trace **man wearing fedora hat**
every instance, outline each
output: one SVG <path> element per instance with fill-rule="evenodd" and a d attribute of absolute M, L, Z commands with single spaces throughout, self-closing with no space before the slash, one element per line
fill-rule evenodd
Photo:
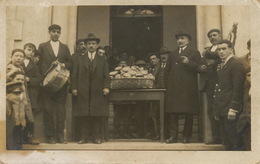
<path fill-rule="evenodd" d="M 199 105 L 197 81 L 197 74 L 199 71 L 199 65 L 201 58 L 199 51 L 190 48 L 189 43 L 191 40 L 191 35 L 185 32 L 181 31 L 174 36 L 177 40 L 178 47 L 169 57 L 166 65 L 165 72 L 167 76 L 166 85 L 167 90 L 166 93 L 166 109 L 165 111 L 168 118 L 168 127 L 170 138 L 166 140 L 166 143 L 172 143 L 177 142 L 178 130 L 178 115 L 182 114 L 185 115 L 185 123 L 183 133 L 183 143 L 189 143 L 192 133 L 193 115 L 198 114 L 199 110 Z"/>
<path fill-rule="evenodd" d="M 68 83 L 66 83 L 61 89 L 56 92 L 54 92 L 48 89 L 41 88 L 40 93 L 40 99 L 43 99 L 44 108 L 45 128 L 45 132 L 47 143 L 54 144 L 57 142 L 60 143 L 67 143 L 64 141 L 65 109 L 65 99 L 66 101 Z M 58 24 L 53 24 L 48 27 L 48 31 L 50 36 L 50 41 L 45 42 L 40 44 L 38 49 L 39 55 L 39 70 L 42 76 L 43 77 L 52 65 L 56 65 L 60 62 L 62 67 L 64 67 L 69 70 L 71 65 L 71 57 L 70 52 L 68 46 L 60 42 L 59 39 L 61 32 L 61 28 Z"/>
<path fill-rule="evenodd" d="M 110 80 L 107 60 L 104 57 L 97 54 L 98 43 L 101 41 L 91 32 L 85 40 L 85 42 L 87 49 L 86 53 L 78 56 L 78 57 L 75 61 L 73 68 L 71 86 L 73 96 L 77 96 L 77 109 L 73 110 L 73 116 L 80 116 L 82 124 L 81 125 L 79 145 L 87 142 L 87 139 L 92 139 L 94 143 L 99 144 L 101 143 L 101 136 L 100 132 L 102 124 L 102 118 L 108 116 L 108 99 Z"/>

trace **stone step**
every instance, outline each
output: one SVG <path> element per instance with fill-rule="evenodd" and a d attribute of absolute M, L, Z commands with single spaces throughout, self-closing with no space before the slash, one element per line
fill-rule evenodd
<path fill-rule="evenodd" d="M 23 149 L 28 150 L 94 150 L 105 151 L 103 150 L 114 151 L 124 150 L 131 151 L 220 151 L 224 150 L 224 149 L 223 145 L 207 145 L 203 143 L 189 143 L 191 144 L 175 143 L 171 144 L 161 143 L 158 141 L 153 141 L 145 139 L 116 139 L 100 144 L 86 143 L 88 144 L 78 144 L 75 142 L 70 142 L 67 144 L 50 144 L 42 143 L 39 145 L 23 145 Z"/>

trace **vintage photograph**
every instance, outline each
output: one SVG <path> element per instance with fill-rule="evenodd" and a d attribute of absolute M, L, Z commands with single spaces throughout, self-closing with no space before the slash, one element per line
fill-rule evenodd
<path fill-rule="evenodd" d="M 6 79 L 6 110 L 5 115 L 6 137 L 5 148 L 7 152 L 17 151 L 22 152 L 35 150 L 40 151 L 109 151 L 135 151 L 186 152 L 192 151 L 219 152 L 252 152 L 251 121 L 251 50 L 252 22 L 250 5 L 150 5 L 72 5 L 68 6 L 48 5 L 14 5 L 6 6 L 6 57 L 5 72 L 1 77 Z"/>
<path fill-rule="evenodd" d="M 7 44 L 6 91 L 7 100 L 6 119 L 7 136 L 6 145 L 7 150 L 46 149 L 54 149 L 155 150 L 232 150 L 251 151 L 250 113 L 251 107 L 250 84 L 250 62 L 251 58 L 250 49 L 250 30 L 244 27 L 250 27 L 249 16 L 249 6 L 174 6 L 142 5 L 140 6 L 61 6 L 42 7 L 21 6 L 7 7 Z M 248 11 L 243 13 L 243 17 L 234 13 L 239 10 Z"/>

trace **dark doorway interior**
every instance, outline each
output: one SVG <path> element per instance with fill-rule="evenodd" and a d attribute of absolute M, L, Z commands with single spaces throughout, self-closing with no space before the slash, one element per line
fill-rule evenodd
<path fill-rule="evenodd" d="M 158 52 L 162 44 L 162 18 L 160 17 L 113 17 L 112 19 L 111 17 L 112 27 L 112 47 L 114 48 L 118 48 L 120 53 L 121 52 L 126 52 L 129 54 L 136 56 L 137 59 L 141 59 L 146 60 L 149 52 Z"/>

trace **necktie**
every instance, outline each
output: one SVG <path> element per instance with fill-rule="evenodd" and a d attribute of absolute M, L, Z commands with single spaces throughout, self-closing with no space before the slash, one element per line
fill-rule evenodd
<path fill-rule="evenodd" d="M 91 61 L 93 61 L 93 53 L 91 53 L 90 58 Z"/>
<path fill-rule="evenodd" d="M 183 50 L 181 47 L 179 50 L 179 54 L 181 54 Z"/>

